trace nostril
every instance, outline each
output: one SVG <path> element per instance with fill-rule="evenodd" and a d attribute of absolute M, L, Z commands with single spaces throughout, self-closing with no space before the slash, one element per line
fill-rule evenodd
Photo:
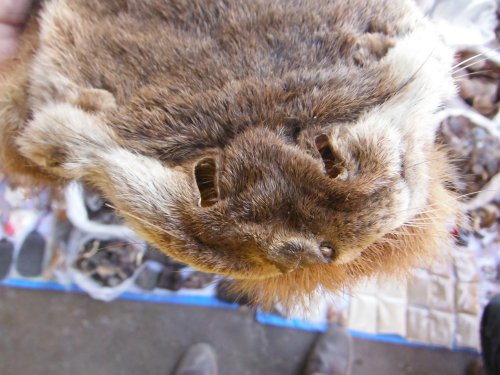
<path fill-rule="evenodd" d="M 326 241 L 322 241 L 319 246 L 319 248 L 321 253 L 326 259 L 331 260 L 335 257 L 335 253 L 334 248 L 330 243 Z"/>
<path fill-rule="evenodd" d="M 311 240 L 301 239 L 303 240 L 290 240 L 285 243 L 280 244 L 276 249 L 269 254 L 275 266 L 283 273 L 294 270 L 299 267 L 303 267 L 320 264 L 326 264 L 331 262 L 338 257 L 336 248 L 329 241 L 323 241 L 319 243 Z"/>

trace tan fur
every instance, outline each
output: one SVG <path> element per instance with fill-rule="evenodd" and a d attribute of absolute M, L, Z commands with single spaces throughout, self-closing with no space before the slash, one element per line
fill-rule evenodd
<path fill-rule="evenodd" d="M 452 57 L 410 1 L 350 0 L 245 1 L 241 0 L 146 1 L 45 0 L 38 20 L 31 19 L 28 32 L 0 87 L 1 101 L 0 135 L 2 142 L 0 161 L 11 177 L 37 184 L 58 185 L 75 178 L 98 187 L 143 237 L 174 257 L 200 269 L 237 278 L 236 288 L 266 307 L 278 302 L 288 308 L 306 302 L 318 291 L 336 291 L 367 275 L 396 273 L 435 255 L 449 242 L 448 228 L 458 214 L 458 203 L 447 187 L 451 172 L 444 155 L 434 144 L 436 109 L 455 92 L 450 73 Z"/>

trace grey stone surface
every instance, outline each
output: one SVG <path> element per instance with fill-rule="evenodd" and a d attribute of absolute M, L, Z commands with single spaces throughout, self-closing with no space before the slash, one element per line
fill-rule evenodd
<path fill-rule="evenodd" d="M 146 265 L 139 274 L 135 280 L 135 284 L 141 288 L 145 290 L 150 291 L 154 289 L 157 285 L 158 277 L 160 272 Z"/>
<path fill-rule="evenodd" d="M 300 375 L 309 351 L 316 337 L 315 333 L 262 325 L 255 322 L 252 312 L 167 304 L 145 303 L 121 300 L 110 303 L 97 302 L 82 294 L 44 291 L 33 291 L 0 287 L 0 375 L 166 375 L 171 373 L 177 362 L 188 347 L 196 342 L 207 342 L 215 347 L 219 360 L 220 375 Z M 445 350 L 434 350 L 355 339 L 354 344 L 354 354 L 353 375 L 390 375 L 394 374 L 419 375 L 463 374 L 465 365 L 477 356 L 467 353 L 458 353 Z"/>
<path fill-rule="evenodd" d="M 36 277 L 41 276 L 46 246 L 45 238 L 36 230 L 28 234 L 19 251 L 16 262 L 16 267 L 19 274 L 26 277 Z"/>
<path fill-rule="evenodd" d="M 12 242 L 6 239 L 0 239 L 0 280 L 4 278 L 8 275 L 12 263 L 13 257 L 13 252 L 14 248 Z"/>

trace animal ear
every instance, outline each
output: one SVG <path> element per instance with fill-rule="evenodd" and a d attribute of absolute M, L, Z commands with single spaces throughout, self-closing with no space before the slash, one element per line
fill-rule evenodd
<path fill-rule="evenodd" d="M 325 172 L 330 178 L 334 179 L 338 178 L 343 180 L 347 180 L 348 174 L 347 170 L 342 164 L 342 158 L 337 155 L 333 150 L 329 138 L 326 134 L 319 134 L 315 139 L 316 147 L 321 157 L 324 164 Z"/>
<path fill-rule="evenodd" d="M 217 177 L 217 164 L 214 158 L 203 158 L 196 165 L 194 171 L 196 184 L 200 193 L 200 207 L 210 207 L 219 201 L 219 193 Z"/>

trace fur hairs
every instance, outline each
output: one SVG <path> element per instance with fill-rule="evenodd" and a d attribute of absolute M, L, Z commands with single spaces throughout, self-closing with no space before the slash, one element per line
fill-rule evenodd
<path fill-rule="evenodd" d="M 140 235 L 171 256 L 201 270 L 221 274 L 235 279 L 234 288 L 266 308 L 278 303 L 287 308 L 308 305 L 311 296 L 348 287 L 364 276 L 399 274 L 422 261 L 434 259 L 449 243 L 448 227 L 458 218 L 459 204 L 449 184 L 454 177 L 445 153 L 435 145 L 436 111 L 456 91 L 451 77 L 452 55 L 411 1 L 368 0 L 148 0 L 47 0 L 29 22 L 17 54 L 7 63 L 0 87 L 0 163 L 14 183 L 62 188 L 69 180 L 80 180 L 99 189 Z"/>

